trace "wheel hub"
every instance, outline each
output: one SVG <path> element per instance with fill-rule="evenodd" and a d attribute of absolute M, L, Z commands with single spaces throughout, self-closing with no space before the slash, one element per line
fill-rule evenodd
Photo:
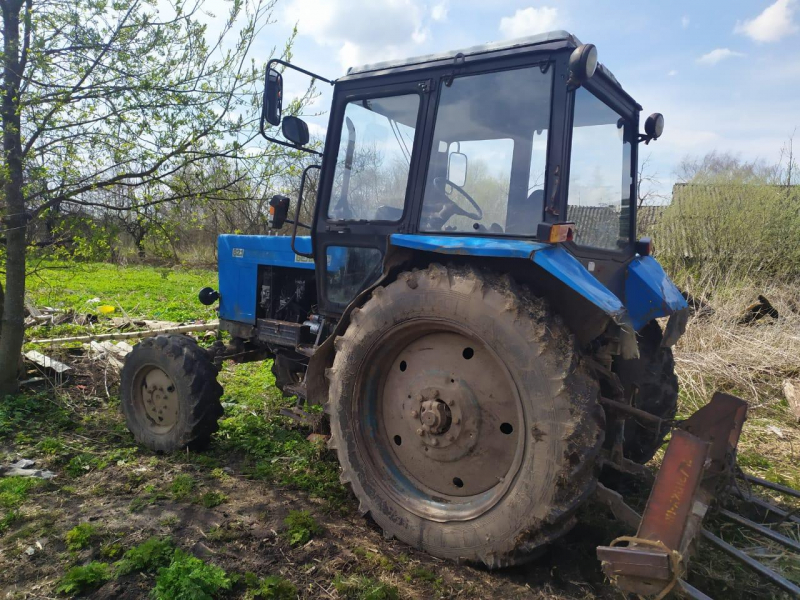
<path fill-rule="evenodd" d="M 423 335 L 407 344 L 395 357 L 381 386 L 379 416 L 393 459 L 415 487 L 434 497 L 459 497 L 479 495 L 501 484 L 511 473 L 519 447 L 522 415 L 518 397 L 505 369 L 486 346 L 456 332 L 437 332 Z"/>
<path fill-rule="evenodd" d="M 146 416 L 151 424 L 151 429 L 157 433 L 163 433 L 170 430 L 177 423 L 179 402 L 176 386 L 170 377 L 162 369 L 155 367 L 150 367 L 141 377 L 141 384 L 136 388 Z"/>

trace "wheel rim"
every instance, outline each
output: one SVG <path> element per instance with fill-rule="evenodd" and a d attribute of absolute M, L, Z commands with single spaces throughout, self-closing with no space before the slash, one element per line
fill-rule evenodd
<path fill-rule="evenodd" d="M 166 434 L 177 424 L 179 411 L 179 401 L 177 389 L 172 379 L 161 368 L 154 366 L 146 366 L 139 370 L 135 378 L 133 388 L 134 404 L 140 417 L 144 417 L 144 421 L 152 432 L 158 434 Z"/>
<path fill-rule="evenodd" d="M 472 519 L 493 507 L 510 487 L 519 469 L 525 445 L 523 409 L 516 386 L 504 363 L 486 342 L 455 323 L 426 320 L 406 323 L 388 332 L 375 344 L 364 360 L 354 399 L 357 444 L 368 457 L 375 482 L 397 501 L 417 515 L 436 521 Z"/>

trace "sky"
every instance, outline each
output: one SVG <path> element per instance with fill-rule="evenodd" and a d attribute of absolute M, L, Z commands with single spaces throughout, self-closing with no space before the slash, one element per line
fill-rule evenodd
<path fill-rule="evenodd" d="M 598 48 L 599 59 L 643 107 L 643 117 L 653 112 L 664 113 L 666 125 L 662 138 L 642 149 L 640 158 L 650 157 L 650 171 L 658 177 L 660 191 L 667 194 L 676 179 L 675 168 L 685 156 L 701 156 L 713 150 L 735 153 L 744 159 L 778 162 L 781 148 L 797 127 L 796 141 L 800 144 L 800 0 L 653 1 L 627 2 L 607 0 L 549 0 L 542 2 L 503 0 L 279 0 L 273 14 L 274 23 L 263 29 L 254 50 L 256 56 L 284 43 L 295 23 L 299 29 L 292 62 L 331 79 L 344 75 L 348 66 L 456 49 L 563 28 Z M 310 111 L 323 114 L 309 119 L 313 135 L 325 135 L 331 91 L 326 88 Z M 286 74 L 285 91 L 287 97 L 302 90 L 307 81 L 299 75 Z"/>

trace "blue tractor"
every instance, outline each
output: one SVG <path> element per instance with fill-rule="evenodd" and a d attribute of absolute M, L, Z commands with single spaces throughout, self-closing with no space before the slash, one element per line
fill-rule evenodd
<path fill-rule="evenodd" d="M 650 240 L 636 238 L 637 158 L 639 145 L 660 137 L 664 118 L 656 113 L 646 118 L 640 134 L 640 106 L 597 59 L 597 48 L 561 31 L 516 40 L 352 69 L 334 82 L 276 59 L 267 68 L 261 132 L 271 141 L 318 155 L 320 162 L 305 169 L 292 221 L 288 197 L 276 196 L 271 201 L 271 226 L 293 225 L 292 236 L 219 236 L 219 290 L 203 289 L 200 301 L 219 304 L 220 327 L 231 339 L 204 350 L 186 336 L 161 336 L 141 342 L 128 357 L 122 375 L 123 410 L 138 442 L 163 453 L 208 442 L 222 413 L 216 367 L 224 360 L 271 360 L 278 387 L 301 405 L 323 405 L 330 423 L 330 448 L 338 454 L 342 480 L 386 533 L 436 556 L 498 567 L 522 562 L 574 525 L 576 510 L 593 491 L 603 461 L 646 463 L 660 446 L 675 414 L 678 389 L 671 348 L 686 327 L 688 304 L 651 254 Z M 308 127 L 299 117 L 281 114 L 283 77 L 293 70 L 334 86 L 324 151 L 309 149 Z M 306 175 L 316 168 L 320 180 L 311 222 L 299 223 Z M 282 138 L 270 136 L 268 126 L 281 126 Z M 296 235 L 304 225 L 311 235 Z"/>

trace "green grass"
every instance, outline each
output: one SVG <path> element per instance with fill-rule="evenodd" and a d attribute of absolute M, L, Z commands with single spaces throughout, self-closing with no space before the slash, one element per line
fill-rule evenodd
<path fill-rule="evenodd" d="M 206 563 L 202 560 L 180 550 L 176 550 L 169 566 L 164 568 L 160 569 L 152 595 L 155 600 L 212 600 L 231 587 L 231 580 L 222 568 Z"/>
<path fill-rule="evenodd" d="M 226 495 L 220 492 L 214 491 L 210 491 L 203 494 L 200 498 L 200 504 L 206 508 L 213 508 L 225 503 L 228 499 Z"/>
<path fill-rule="evenodd" d="M 76 551 L 87 548 L 99 535 L 99 530 L 93 525 L 89 523 L 82 523 L 69 530 L 65 535 L 65 542 L 69 550 Z"/>
<path fill-rule="evenodd" d="M 345 598 L 351 600 L 399 600 L 400 596 L 396 587 L 365 576 L 355 575 L 347 576 L 337 575 L 333 582 L 334 587 L 341 598 Z"/>
<path fill-rule="evenodd" d="M 96 589 L 112 578 L 111 569 L 107 563 L 93 561 L 84 566 L 77 566 L 70 569 L 60 580 L 56 589 L 56 593 L 72 596 L 76 594 L 81 594 Z"/>
<path fill-rule="evenodd" d="M 158 320 L 181 321 L 192 319 L 212 319 L 216 317 L 213 307 L 202 306 L 197 299 L 197 292 L 205 286 L 217 286 L 217 275 L 214 271 L 140 266 L 123 267 L 102 263 L 50 263 L 48 267 L 28 279 L 28 292 L 35 305 L 69 309 L 79 313 L 95 313 L 99 304 L 86 304 L 89 299 L 100 298 L 102 304 L 113 306 L 117 309 L 111 316 L 123 316 L 122 310 L 131 317 L 145 317 Z"/>
<path fill-rule="evenodd" d="M 323 533 L 323 529 L 316 521 L 309 511 L 302 510 L 292 510 L 284 520 L 284 524 L 287 528 L 283 534 L 289 543 L 294 546 L 304 545 L 314 537 Z"/>
<path fill-rule="evenodd" d="M 195 481 L 193 477 L 187 474 L 178 474 L 174 479 L 171 486 L 172 498 L 177 502 L 186 501 L 195 487 Z"/>
<path fill-rule="evenodd" d="M 0 479 L 0 514 L 0 535 L 2 535 L 16 522 L 21 518 L 20 514 L 18 510 L 27 499 L 31 491 L 44 483 L 41 480 L 32 478 L 22 477 L 6 477 Z"/>

